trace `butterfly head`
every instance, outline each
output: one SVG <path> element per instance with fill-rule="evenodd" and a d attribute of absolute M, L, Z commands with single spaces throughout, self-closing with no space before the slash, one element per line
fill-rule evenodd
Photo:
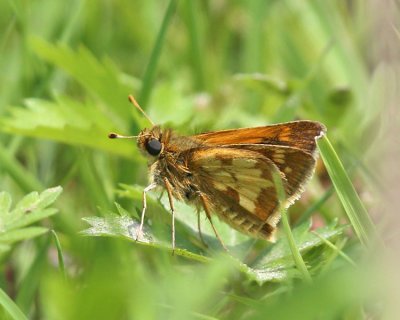
<path fill-rule="evenodd" d="M 122 139 L 120 138 L 129 139 L 137 139 L 137 144 L 140 151 L 145 157 L 153 158 L 158 156 L 162 153 L 163 149 L 163 144 L 161 141 L 162 136 L 162 132 L 161 127 L 157 125 L 152 127 L 151 129 L 144 129 L 136 136 L 125 136 L 115 133 L 110 133 L 109 136 L 110 139 Z"/>
<path fill-rule="evenodd" d="M 163 144 L 161 141 L 162 135 L 161 126 L 154 126 L 150 129 L 145 129 L 141 131 L 137 138 L 137 144 L 141 152 L 144 156 L 152 158 L 158 156 L 162 153 L 163 149 Z"/>
<path fill-rule="evenodd" d="M 110 133 L 109 136 L 110 139 L 123 138 L 136 138 L 139 149 L 144 156 L 151 158 L 158 157 L 163 150 L 163 143 L 161 142 L 162 132 L 161 127 L 157 125 L 154 125 L 153 121 L 152 121 L 139 105 L 136 101 L 132 95 L 129 95 L 129 101 L 148 119 L 152 126 L 152 129 L 144 129 L 136 136 L 125 136 L 114 133 Z"/>

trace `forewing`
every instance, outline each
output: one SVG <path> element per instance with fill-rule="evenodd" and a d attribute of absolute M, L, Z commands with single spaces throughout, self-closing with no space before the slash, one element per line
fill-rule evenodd
<path fill-rule="evenodd" d="M 220 146 L 240 144 L 260 144 L 282 146 L 293 147 L 307 152 L 313 154 L 316 149 L 316 138 L 318 138 L 324 134 L 326 130 L 325 126 L 319 122 L 302 120 L 267 126 L 251 128 L 246 128 L 218 131 L 191 136 L 191 139 L 206 145 L 216 146 Z"/>

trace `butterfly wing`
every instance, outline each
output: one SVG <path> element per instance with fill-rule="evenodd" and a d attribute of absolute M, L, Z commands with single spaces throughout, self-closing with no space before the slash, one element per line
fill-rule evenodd
<path fill-rule="evenodd" d="M 272 145 L 252 144 L 243 144 L 239 145 L 230 145 L 225 147 L 234 149 L 245 150 L 250 150 L 258 153 L 273 162 L 273 163 L 279 170 L 286 180 L 285 188 L 290 201 L 292 202 L 298 198 L 304 190 L 305 185 L 312 176 L 316 162 L 316 151 L 312 154 L 296 148 Z"/>
<path fill-rule="evenodd" d="M 212 211 L 222 219 L 236 229 L 251 236 L 260 237 L 270 240 L 279 218 L 279 204 L 275 186 L 273 182 L 272 174 L 273 170 L 280 173 L 287 196 L 286 207 L 300 195 L 304 182 L 300 177 L 298 182 L 294 183 L 292 176 L 288 179 L 278 166 L 270 159 L 255 149 L 251 151 L 252 145 L 241 145 L 241 146 L 198 148 L 190 151 L 187 162 L 190 170 L 194 174 L 196 179 L 203 188 L 201 192 L 207 196 L 212 206 Z M 296 169 L 302 172 L 310 170 L 310 164 L 306 161 L 312 161 L 311 167 L 316 162 L 312 156 L 304 152 L 289 148 L 277 148 L 269 152 L 272 159 L 275 153 L 280 156 L 276 160 L 284 159 L 280 155 L 285 153 L 275 151 L 282 150 L 290 152 L 294 150 L 306 158 L 298 161 Z"/>
<path fill-rule="evenodd" d="M 200 190 L 208 199 L 212 206 L 212 211 L 234 228 L 251 236 L 259 237 L 271 240 L 276 225 L 280 218 L 278 197 L 272 176 L 274 170 L 280 173 L 286 194 L 286 200 L 283 206 L 288 207 L 293 201 L 300 197 L 305 185 L 312 175 L 317 157 L 316 140 L 324 134 L 326 129 L 321 123 L 310 121 L 294 121 L 285 123 L 261 127 L 237 129 L 198 134 L 189 138 L 199 146 L 187 151 L 185 164 L 204 190 Z"/>
<path fill-rule="evenodd" d="M 316 139 L 322 136 L 326 131 L 325 126 L 319 122 L 302 120 L 260 127 L 225 130 L 206 133 L 203 133 L 196 135 L 190 137 L 194 140 L 205 145 L 220 146 L 242 144 L 261 144 L 268 145 L 285 146 L 299 149 L 307 152 L 313 154 L 316 149 Z"/>

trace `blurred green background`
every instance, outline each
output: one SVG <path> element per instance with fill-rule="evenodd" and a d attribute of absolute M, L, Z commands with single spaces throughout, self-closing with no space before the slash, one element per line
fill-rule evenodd
<path fill-rule="evenodd" d="M 126 100 L 132 93 L 153 121 L 188 135 L 205 131 L 263 125 L 300 119 L 319 120 L 328 127 L 328 135 L 372 218 L 380 231 L 391 223 L 383 215 L 384 196 L 388 189 L 381 168 L 388 132 L 399 123 L 395 105 L 398 97 L 398 5 L 394 1 L 256 0 L 173 0 L 151 1 L 103 0 L 99 1 L 9 0 L 0 2 L 0 189 L 0 286 L 5 294 L 1 298 L 0 319 L 53 319 L 396 319 L 395 305 L 385 304 L 392 296 L 390 289 L 396 282 L 376 264 L 381 252 L 364 250 L 352 232 L 344 212 L 321 161 L 305 194 L 289 211 L 295 239 L 313 279 L 313 284 L 305 284 L 295 267 L 283 233 L 278 234 L 279 241 L 273 245 L 238 234 L 222 223 L 215 223 L 233 256 L 223 253 L 203 216 L 202 223 L 209 248 L 202 247 L 197 235 L 195 209 L 177 203 L 177 253 L 172 257 L 170 250 L 170 217 L 165 197 L 149 195 L 148 232 L 157 243 L 145 245 L 133 242 L 128 230 L 141 211 L 141 191 L 147 184 L 147 168 L 133 141 L 108 140 L 107 133 L 136 134 L 150 123 Z M 308 232 L 310 225 L 320 237 Z M 391 240 L 395 238 L 390 232 L 385 235 Z M 57 186 L 62 189 L 42 190 Z"/>

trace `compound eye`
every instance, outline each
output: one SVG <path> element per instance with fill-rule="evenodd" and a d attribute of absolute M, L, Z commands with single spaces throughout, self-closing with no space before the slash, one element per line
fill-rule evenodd
<path fill-rule="evenodd" d="M 158 155 L 161 151 L 162 147 L 162 145 L 160 141 L 156 139 L 151 139 L 151 140 L 147 142 L 146 146 L 146 150 L 152 155 L 154 156 Z"/>

